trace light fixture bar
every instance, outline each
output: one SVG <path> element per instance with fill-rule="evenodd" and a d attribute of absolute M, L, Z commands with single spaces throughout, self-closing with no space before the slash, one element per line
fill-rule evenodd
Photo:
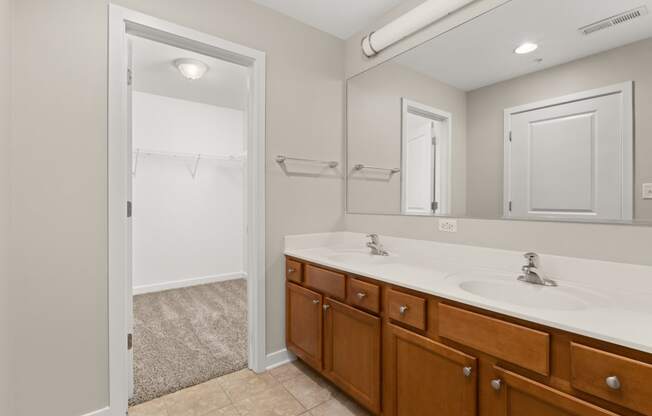
<path fill-rule="evenodd" d="M 393 44 L 416 32 L 471 3 L 476 0 L 428 0 L 379 29 L 364 37 L 362 41 L 362 49 L 364 54 L 368 57 L 372 57 L 384 49 Z"/>

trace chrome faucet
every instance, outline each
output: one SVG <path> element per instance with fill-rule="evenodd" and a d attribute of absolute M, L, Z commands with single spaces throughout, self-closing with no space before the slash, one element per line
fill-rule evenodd
<path fill-rule="evenodd" d="M 371 254 L 373 255 L 388 256 L 389 254 L 383 247 L 381 243 L 380 244 L 379 236 L 376 234 L 369 234 L 366 236 L 372 240 L 366 244 L 366 246 L 371 249 Z"/>
<path fill-rule="evenodd" d="M 557 286 L 556 282 L 550 279 L 546 278 L 541 270 L 537 268 L 536 264 L 537 264 L 539 257 L 536 253 L 528 252 L 523 256 L 528 260 L 528 264 L 522 267 L 523 275 L 518 276 L 518 280 L 527 283 L 545 286 Z"/>

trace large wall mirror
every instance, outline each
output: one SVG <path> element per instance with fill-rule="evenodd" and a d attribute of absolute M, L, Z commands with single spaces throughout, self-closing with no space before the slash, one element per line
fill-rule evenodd
<path fill-rule="evenodd" d="M 347 81 L 347 209 L 349 213 L 456 216 L 460 217 L 630 223 L 652 223 L 652 0 L 513 0 Z"/>

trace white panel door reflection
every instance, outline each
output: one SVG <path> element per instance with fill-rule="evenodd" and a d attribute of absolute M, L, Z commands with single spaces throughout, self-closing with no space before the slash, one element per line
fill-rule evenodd
<path fill-rule="evenodd" d="M 632 169 L 631 159 L 626 161 L 624 133 L 627 129 L 626 113 L 623 109 L 623 93 L 597 94 L 569 102 L 567 96 L 558 103 L 548 102 L 533 109 L 522 111 L 506 110 L 506 121 L 511 129 L 506 142 L 507 146 L 505 216 L 519 218 L 555 218 L 597 220 L 624 220 L 632 218 L 631 208 L 624 199 L 624 188 L 632 185 L 626 182 L 627 171 Z"/>

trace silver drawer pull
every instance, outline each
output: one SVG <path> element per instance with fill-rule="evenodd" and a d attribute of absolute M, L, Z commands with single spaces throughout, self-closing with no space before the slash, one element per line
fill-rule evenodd
<path fill-rule="evenodd" d="M 463 368 L 463 373 L 465 377 L 470 377 L 472 374 L 472 367 L 468 366 L 464 367 Z"/>
<path fill-rule="evenodd" d="M 320 303 L 320 302 L 321 301 L 316 299 L 311 302 L 316 305 Z"/>
<path fill-rule="evenodd" d="M 368 295 L 364 292 L 358 292 L 357 295 L 357 297 L 361 300 L 367 296 Z"/>
<path fill-rule="evenodd" d="M 291 274 L 295 272 L 296 270 L 293 268 L 288 268 L 287 271 L 290 275 Z"/>
<path fill-rule="evenodd" d="M 399 311 L 400 315 L 405 315 L 405 314 L 409 308 L 405 305 L 401 305 L 399 308 Z"/>
<path fill-rule="evenodd" d="M 494 379 L 492 380 L 491 381 L 491 386 L 495 391 L 499 391 L 501 389 L 502 385 L 502 380 L 500 379 Z"/>
<path fill-rule="evenodd" d="M 324 304 L 323 307 L 324 311 L 327 311 L 330 307 L 330 305 L 328 304 Z"/>
<path fill-rule="evenodd" d="M 618 377 L 616 376 L 610 376 L 605 379 L 605 381 L 608 387 L 614 390 L 619 390 L 621 387 L 621 383 Z"/>

